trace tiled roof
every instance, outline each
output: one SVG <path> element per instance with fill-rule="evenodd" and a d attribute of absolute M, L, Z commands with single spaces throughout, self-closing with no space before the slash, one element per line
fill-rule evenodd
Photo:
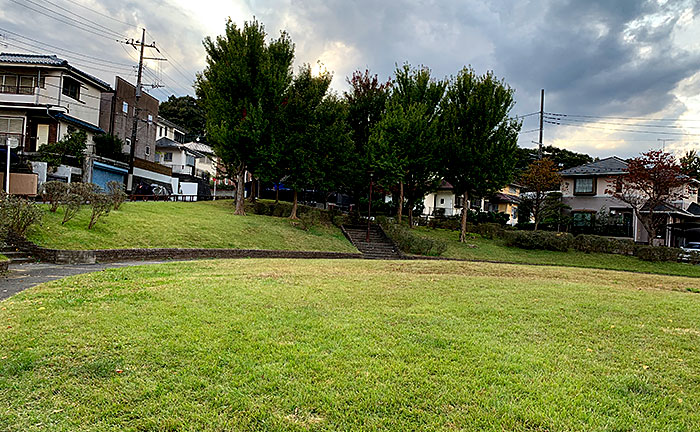
<path fill-rule="evenodd" d="M 214 155 L 214 151 L 213 150 L 209 145 L 199 142 L 190 142 L 183 145 L 186 145 L 184 146 L 192 150 L 205 154 L 209 154 Z"/>
<path fill-rule="evenodd" d="M 490 202 L 495 203 L 508 203 L 519 204 L 521 200 L 518 196 L 511 195 L 498 192 L 491 197 Z"/>
<path fill-rule="evenodd" d="M 627 172 L 628 163 L 620 158 L 614 156 L 608 158 L 564 170 L 560 172 L 561 175 L 566 176 L 591 175 L 614 174 L 622 174 Z"/>
<path fill-rule="evenodd" d="M 58 67 L 64 67 L 96 83 L 109 90 L 111 90 L 111 86 L 107 83 L 70 65 L 68 61 L 57 57 L 56 55 L 44 55 L 26 54 L 8 53 L 2 52 L 0 55 L 0 63 L 24 64 L 37 65 L 42 65 Z"/>
<path fill-rule="evenodd" d="M 168 148 L 180 148 L 181 144 L 173 140 L 166 137 L 162 137 L 156 141 L 156 145 L 157 147 Z"/>

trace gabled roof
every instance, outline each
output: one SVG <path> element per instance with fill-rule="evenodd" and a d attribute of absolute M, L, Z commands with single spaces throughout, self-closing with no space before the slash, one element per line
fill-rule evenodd
<path fill-rule="evenodd" d="M 0 55 L 0 63 L 7 63 L 19 65 L 40 65 L 60 68 L 64 68 L 90 81 L 98 87 L 100 87 L 105 91 L 110 91 L 111 87 L 109 84 L 101 80 L 70 65 L 67 60 L 59 58 L 55 55 L 18 54 L 14 53 L 8 53 L 2 52 Z"/>
<path fill-rule="evenodd" d="M 156 141 L 156 147 L 167 148 L 180 148 L 181 144 L 173 140 L 166 137 L 163 137 L 157 140 Z"/>
<path fill-rule="evenodd" d="M 204 154 L 213 155 L 215 154 L 211 146 L 208 145 L 200 142 L 188 142 L 190 143 L 185 143 L 184 146 L 192 150 L 197 151 Z"/>
<path fill-rule="evenodd" d="M 563 176 L 578 176 L 595 175 L 618 174 L 623 174 L 627 172 L 628 165 L 626 161 L 615 156 L 612 156 L 604 159 L 575 167 L 564 170 L 559 173 Z"/>

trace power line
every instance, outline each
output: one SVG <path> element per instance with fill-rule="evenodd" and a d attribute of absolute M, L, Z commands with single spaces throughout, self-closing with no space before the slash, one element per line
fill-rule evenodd
<path fill-rule="evenodd" d="M 103 25 L 94 22 L 74 12 L 55 3 L 50 0 L 43 0 L 46 2 L 58 8 L 59 9 L 64 11 L 83 20 L 88 21 L 87 23 L 83 23 L 79 20 L 76 22 L 81 22 L 81 24 L 88 25 L 93 25 L 103 29 L 114 34 L 119 37 L 124 37 L 121 33 Z M 35 4 L 37 4 L 31 0 L 25 0 Z M 58 12 L 52 11 L 54 13 L 60 15 Z M 72 20 L 74 19 L 67 17 L 65 17 Z"/>
<path fill-rule="evenodd" d="M 17 0 L 9 0 L 12 2 L 19 5 L 31 10 L 35 12 L 53 19 L 78 29 L 92 34 L 101 37 L 111 40 L 116 40 L 113 36 L 109 36 L 105 34 L 100 32 L 100 30 L 93 27 L 85 24 L 73 19 L 70 20 L 76 22 L 82 26 L 82 27 L 76 25 L 52 15 L 49 14 L 41 10 L 33 8 Z M 37 4 L 29 0 L 23 0 L 28 1 L 33 4 Z M 49 10 L 40 5 L 44 10 Z M 55 13 L 60 16 L 64 16 L 61 14 Z"/>
<path fill-rule="evenodd" d="M 87 6 L 77 2 L 74 0 L 65 0 L 77 6 L 81 7 L 94 13 L 109 19 L 118 23 L 126 25 L 138 29 L 138 26 L 124 21 L 119 20 L 109 15 L 95 10 Z"/>
<path fill-rule="evenodd" d="M 174 68 L 184 79 L 188 81 L 192 80 L 192 77 L 188 77 L 186 73 L 182 72 L 177 66 L 183 67 L 176 61 L 174 56 L 170 55 L 167 51 L 163 46 L 158 47 L 163 50 L 164 54 L 169 57 L 169 59 L 172 63 Z M 155 38 L 153 35 L 149 33 L 149 34 L 154 40 Z"/>
<path fill-rule="evenodd" d="M 62 52 L 68 53 L 72 56 L 79 56 L 86 58 L 81 61 L 105 63 L 101 66 L 107 66 L 111 67 L 116 66 L 121 66 L 132 67 L 132 65 L 103 59 L 63 48 L 53 45 L 36 40 L 2 28 L 0 28 L 0 31 L 5 32 L 36 43 L 37 45 L 14 38 L 9 38 L 19 43 L 41 49 L 47 49 L 45 47 Z"/>
<path fill-rule="evenodd" d="M 700 134 L 694 134 L 678 133 L 662 131 L 647 131 L 628 129 L 618 129 L 598 127 L 579 124 L 566 123 L 562 121 L 557 121 L 545 120 L 544 122 L 549 124 L 566 126 L 570 126 L 582 128 L 602 130 L 610 132 L 619 132 L 640 133 L 660 135 L 692 136 L 700 136 Z"/>
<path fill-rule="evenodd" d="M 534 129 L 526 131 L 520 132 L 519 135 L 529 133 L 535 132 L 539 131 L 539 128 L 535 128 L 537 129 Z"/>
<path fill-rule="evenodd" d="M 673 129 L 700 128 L 700 126 L 687 126 L 667 125 L 663 125 L 655 124 L 657 125 L 647 124 L 636 124 L 613 122 L 602 121 L 594 120 L 593 121 L 573 118 L 566 118 L 550 116 L 545 116 L 545 119 L 556 121 L 562 121 L 584 123 L 604 124 L 631 127 L 661 128 L 668 129 Z"/>
<path fill-rule="evenodd" d="M 700 122 L 700 119 L 689 119 L 667 118 L 657 118 L 635 117 L 627 117 L 605 116 L 585 115 L 565 114 L 561 113 L 557 113 L 545 112 L 546 115 L 560 117 L 574 117 L 600 119 L 610 119 L 629 120 L 633 120 L 640 121 L 638 120 L 655 121 L 661 121 L 678 122 L 683 121 L 696 122 Z"/>

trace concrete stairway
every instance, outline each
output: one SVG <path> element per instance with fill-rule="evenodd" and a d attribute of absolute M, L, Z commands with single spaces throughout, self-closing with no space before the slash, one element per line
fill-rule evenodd
<path fill-rule="evenodd" d="M 379 226 L 373 225 L 370 228 L 370 241 L 366 242 L 367 232 L 367 226 L 355 225 L 345 225 L 343 227 L 346 235 L 351 242 L 363 255 L 365 259 L 401 259 L 402 257 L 392 242 L 385 234 Z"/>
<path fill-rule="evenodd" d="M 34 262 L 36 261 L 31 255 L 30 253 L 23 251 L 11 246 L 0 246 L 0 254 L 4 255 L 10 260 L 10 264 L 18 264 Z"/>

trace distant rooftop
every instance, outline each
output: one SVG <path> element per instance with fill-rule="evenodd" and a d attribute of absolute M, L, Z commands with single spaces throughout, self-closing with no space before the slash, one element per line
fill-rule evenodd
<path fill-rule="evenodd" d="M 0 63 L 5 63 L 31 65 L 43 65 L 57 67 L 63 67 L 68 69 L 83 77 L 92 81 L 107 90 L 111 90 L 111 86 L 107 83 L 101 80 L 70 65 L 68 61 L 57 57 L 56 55 L 46 55 L 26 54 L 8 53 L 2 52 L 0 55 Z"/>
<path fill-rule="evenodd" d="M 613 174 L 623 174 L 627 172 L 628 166 L 627 162 L 619 157 L 614 156 L 561 171 L 560 174 L 564 176 L 598 175 Z"/>

